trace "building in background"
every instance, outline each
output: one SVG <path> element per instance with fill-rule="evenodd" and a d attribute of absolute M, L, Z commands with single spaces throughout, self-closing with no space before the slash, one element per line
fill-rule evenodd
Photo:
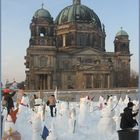
<path fill-rule="evenodd" d="M 131 55 L 129 49 L 129 36 L 125 30 L 121 29 L 114 37 L 114 52 L 107 52 L 105 48 L 105 36 L 106 38 L 105 27 L 103 23 L 102 25 L 99 18 L 93 10 L 84 5 L 82 5 L 80 0 L 73 0 L 72 5 L 66 7 L 59 13 L 54 21 L 49 11 L 43 8 L 37 10 L 33 16 L 30 26 L 31 36 L 29 42 L 29 46 L 27 49 L 27 53 L 25 57 L 26 73 L 26 89 L 35 90 L 47 90 L 54 89 L 56 85 L 60 89 L 75 89 L 79 90 L 83 89 L 106 88 L 123 87 L 127 87 L 129 83 L 130 77 L 130 59 Z"/>

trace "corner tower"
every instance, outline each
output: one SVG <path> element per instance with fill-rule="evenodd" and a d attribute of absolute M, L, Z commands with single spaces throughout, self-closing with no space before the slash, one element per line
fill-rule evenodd
<path fill-rule="evenodd" d="M 43 8 L 43 4 L 42 7 L 42 8 L 37 10 L 34 15 L 32 19 L 32 21 L 30 25 L 31 35 L 30 41 L 30 45 L 40 45 L 44 46 L 46 45 L 50 46 L 54 45 L 55 41 L 54 43 L 54 30 L 53 19 L 50 14 L 47 10 Z"/>
<path fill-rule="evenodd" d="M 122 30 L 122 26 L 121 29 L 119 32 L 118 31 L 115 37 L 114 44 L 114 49 L 115 53 L 130 54 L 129 47 L 129 42 L 130 42 L 128 33 L 126 31 Z"/>
<path fill-rule="evenodd" d="M 129 44 L 130 42 L 128 33 L 124 30 L 123 30 L 121 26 L 121 30 L 117 32 L 115 37 L 114 44 L 114 48 L 115 64 L 115 81 L 116 85 L 114 86 L 119 87 L 127 87 L 129 86 L 130 76 L 130 63 L 131 59 L 129 58 L 133 55 L 131 53 L 130 55 Z"/>
<path fill-rule="evenodd" d="M 55 72 L 56 54 L 55 38 L 54 33 L 54 26 L 53 19 L 50 14 L 48 10 L 44 9 L 42 4 L 42 8 L 38 9 L 34 14 L 30 25 L 31 36 L 29 42 L 29 46 L 27 49 L 27 54 L 25 57 L 26 63 L 25 61 L 26 69 L 26 89 L 37 90 L 46 90 L 53 89 L 54 83 Z"/>

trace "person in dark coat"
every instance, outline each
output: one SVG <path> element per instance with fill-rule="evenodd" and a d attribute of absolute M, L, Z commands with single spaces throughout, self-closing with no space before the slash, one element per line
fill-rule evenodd
<path fill-rule="evenodd" d="M 137 121 L 133 118 L 138 114 L 138 111 L 135 113 L 132 112 L 132 109 L 134 105 L 132 102 L 129 102 L 127 106 L 124 110 L 125 111 L 121 114 L 121 118 L 120 127 L 122 129 L 130 129 L 131 127 L 131 129 L 137 125 L 138 125 Z"/>
<path fill-rule="evenodd" d="M 7 114 L 10 114 L 10 110 L 14 108 L 14 103 L 12 98 L 16 93 L 16 91 L 12 91 L 12 93 L 9 89 L 5 89 L 2 91 L 3 95 L 3 99 L 5 102 L 5 106 L 7 109 Z M 10 92 L 11 92 L 11 93 L 10 94 Z"/>

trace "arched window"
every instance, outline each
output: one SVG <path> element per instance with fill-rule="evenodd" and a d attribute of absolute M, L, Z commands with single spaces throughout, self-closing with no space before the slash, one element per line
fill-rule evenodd
<path fill-rule="evenodd" d="M 40 28 L 40 35 L 39 33 L 40 37 L 44 37 L 46 35 L 46 31 L 44 27 Z"/>

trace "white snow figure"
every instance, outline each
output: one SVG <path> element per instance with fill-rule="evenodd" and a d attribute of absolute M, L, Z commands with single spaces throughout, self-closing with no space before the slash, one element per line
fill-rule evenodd
<path fill-rule="evenodd" d="M 49 137 L 48 135 L 47 140 L 57 140 L 57 138 L 51 130 L 49 133 Z"/>
<path fill-rule="evenodd" d="M 47 140 L 58 140 L 55 128 L 54 122 L 52 120 L 51 129 L 49 133 L 49 137 L 48 135 Z"/>
<path fill-rule="evenodd" d="M 35 105 L 41 105 L 43 102 L 41 98 L 37 98 L 36 100 L 35 98 Z"/>
<path fill-rule="evenodd" d="M 90 100 L 89 105 L 90 108 L 89 109 L 90 112 L 93 112 L 94 108 L 94 104 L 93 100 Z"/>
<path fill-rule="evenodd" d="M 7 115 L 7 120 L 5 121 L 4 130 L 5 133 L 10 134 L 14 132 L 15 130 L 16 132 L 15 124 L 14 124 L 12 119 L 10 115 Z"/>
<path fill-rule="evenodd" d="M 117 96 L 113 96 L 113 104 L 117 104 L 118 103 L 118 99 Z"/>
<path fill-rule="evenodd" d="M 133 100 L 134 106 L 133 107 L 133 111 L 134 113 L 138 112 L 139 108 L 139 101 L 137 100 Z M 139 118 L 138 119 L 139 115 L 137 115 L 135 116 L 136 120 L 140 119 Z"/>
<path fill-rule="evenodd" d="M 97 128 L 99 133 L 98 135 L 100 135 L 106 138 L 108 138 L 108 139 L 109 140 L 112 140 L 110 139 L 109 138 L 109 136 L 111 136 L 114 131 L 116 127 L 115 125 L 115 121 L 113 120 L 112 111 L 109 109 L 111 108 L 106 105 L 106 107 L 104 107 L 101 111 L 101 117 L 98 124 Z"/>
<path fill-rule="evenodd" d="M 121 97 L 120 96 L 119 103 L 120 104 L 122 105 L 123 103 L 123 101 Z"/>
<path fill-rule="evenodd" d="M 69 114 L 68 103 L 66 102 L 62 102 L 61 104 L 61 108 L 58 114 L 58 118 L 57 118 L 60 124 L 64 124 L 66 125 L 62 125 L 60 126 L 59 124 L 59 128 L 65 130 L 68 128 L 68 122 Z"/>
<path fill-rule="evenodd" d="M 126 95 L 124 101 L 123 101 L 125 108 L 130 100 L 128 96 L 129 95 Z"/>
<path fill-rule="evenodd" d="M 104 96 L 100 96 L 99 99 L 98 104 L 100 111 L 104 106 L 105 101 L 103 97 Z"/>
<path fill-rule="evenodd" d="M 110 96 L 107 102 L 107 107 L 111 109 L 113 109 L 113 105 L 114 105 L 113 101 L 113 97 L 111 96 Z"/>
<path fill-rule="evenodd" d="M 139 101 L 135 100 L 133 100 L 134 106 L 133 107 L 133 111 L 136 112 L 138 111 L 139 107 Z"/>
<path fill-rule="evenodd" d="M 31 115 L 31 111 L 27 105 L 29 104 L 29 100 L 27 95 L 24 95 L 21 100 L 21 103 L 19 105 L 19 109 L 17 115 L 17 119 L 15 124 L 18 131 L 19 132 L 20 132 L 22 140 L 31 140 L 26 138 L 30 138 L 30 133 L 27 132 L 30 131 L 31 131 L 31 124 L 29 122 Z M 23 131 L 23 129 L 27 130 L 29 131 Z"/>
<path fill-rule="evenodd" d="M 45 118 L 44 119 L 45 115 L 45 105 L 43 105 L 43 102 L 41 98 L 37 98 L 36 100 L 35 98 L 35 102 L 34 109 L 37 114 L 40 114 L 42 122 Z"/>
<path fill-rule="evenodd" d="M 70 112 L 69 121 L 69 133 L 75 133 L 76 121 L 76 112 L 75 108 L 72 108 Z"/>
<path fill-rule="evenodd" d="M 34 115 L 32 119 L 32 140 L 42 140 L 41 136 L 42 128 L 41 115 L 39 114 L 35 114 L 34 112 Z"/>
<path fill-rule="evenodd" d="M 1 127 L 2 131 L 2 135 L 4 131 L 3 132 L 5 125 L 5 124 L 7 117 L 7 109 L 5 107 L 2 109 L 1 116 L 2 118 L 3 116 L 3 121 L 1 122 L 2 124 L 2 129 Z M 2 108 L 2 107 L 1 106 L 1 108 Z"/>
<path fill-rule="evenodd" d="M 88 119 L 89 115 L 89 102 L 87 98 L 81 98 L 80 101 L 80 107 L 78 119 L 78 124 L 81 126 L 85 126 L 86 123 Z"/>
<path fill-rule="evenodd" d="M 21 103 L 19 104 L 19 108 L 18 113 L 24 113 L 28 111 L 27 108 L 29 104 L 29 99 L 27 95 L 23 95 L 25 96 L 22 96 Z"/>
<path fill-rule="evenodd" d="M 118 105 L 117 109 L 118 108 L 116 111 L 119 113 L 118 115 L 121 113 L 123 113 L 123 109 L 127 106 L 126 105 L 125 106 L 121 97 L 120 97 Z"/>
<path fill-rule="evenodd" d="M 121 96 L 118 102 L 117 102 L 114 108 L 115 112 L 114 118 L 113 116 L 115 123 L 116 121 L 116 130 L 120 130 L 120 118 L 121 120 L 120 114 L 123 113 L 123 109 L 125 109 L 121 106 L 123 106 L 123 102 Z"/>

